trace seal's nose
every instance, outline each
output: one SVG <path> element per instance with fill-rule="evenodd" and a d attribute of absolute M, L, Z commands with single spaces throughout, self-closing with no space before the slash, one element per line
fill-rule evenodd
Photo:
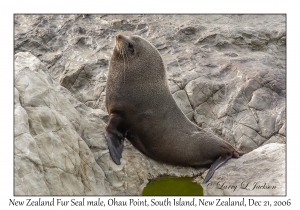
<path fill-rule="evenodd" d="M 116 39 L 117 41 L 123 38 L 124 36 L 120 34 L 116 36 Z"/>

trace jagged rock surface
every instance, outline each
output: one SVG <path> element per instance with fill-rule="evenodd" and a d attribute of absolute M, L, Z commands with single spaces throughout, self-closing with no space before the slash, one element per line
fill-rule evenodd
<path fill-rule="evenodd" d="M 163 174 L 194 176 L 202 173 L 202 170 L 169 166 L 155 162 L 142 155 L 126 142 L 121 166 L 114 165 L 110 160 L 103 132 L 108 117 L 104 106 L 106 78 L 109 60 L 114 44 L 114 37 L 120 33 L 141 35 L 155 45 L 162 55 L 169 75 L 169 83 L 174 99 L 186 115 L 199 126 L 233 144 L 237 149 L 248 152 L 268 143 L 285 143 L 286 139 L 285 38 L 285 15 L 280 15 L 15 15 L 15 139 L 15 194 L 140 194 L 142 189 L 150 179 Z M 78 184 L 77 189 L 69 188 L 76 180 Z M 83 168 L 88 166 L 88 173 Z"/>

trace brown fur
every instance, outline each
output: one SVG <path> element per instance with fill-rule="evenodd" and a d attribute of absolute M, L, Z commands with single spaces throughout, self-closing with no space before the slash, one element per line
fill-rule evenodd
<path fill-rule="evenodd" d="M 215 162 L 221 156 L 239 157 L 239 153 L 230 145 L 216 136 L 206 132 L 190 121 L 183 113 L 177 105 L 172 96 L 169 89 L 166 72 L 162 58 L 156 48 L 146 40 L 138 36 L 128 36 L 118 35 L 116 39 L 116 46 L 110 61 L 106 92 L 106 102 L 107 110 L 110 116 L 116 114 L 123 120 L 118 126 L 120 131 L 135 147 L 146 155 L 153 159 L 170 164 L 188 166 L 208 166 Z"/>

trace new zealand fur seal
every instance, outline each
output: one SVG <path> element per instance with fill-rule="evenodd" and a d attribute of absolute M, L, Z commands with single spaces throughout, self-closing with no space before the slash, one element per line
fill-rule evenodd
<path fill-rule="evenodd" d="M 141 37 L 136 35 L 130 36 L 118 35 L 116 38 L 116 43 L 110 60 L 106 90 L 106 106 L 109 116 L 109 120 L 105 131 L 105 135 L 112 160 L 119 165 L 123 149 L 123 142 L 126 137 L 136 148 L 147 156 L 155 160 L 169 164 L 185 166 L 199 166 L 210 167 L 209 171 L 203 182 L 206 183 L 212 176 L 215 170 L 232 157 L 239 158 L 242 154 L 234 149 L 230 144 L 198 127 L 186 117 L 177 105 L 170 92 L 167 79 L 167 75 L 163 61 L 157 49 L 150 43 Z"/>

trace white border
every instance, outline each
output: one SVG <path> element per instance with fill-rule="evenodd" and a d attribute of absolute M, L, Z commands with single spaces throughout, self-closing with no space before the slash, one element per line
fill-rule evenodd
<path fill-rule="evenodd" d="M 298 81 L 300 77 L 299 58 L 299 24 L 300 20 L 298 8 L 298 4 L 288 1 L 255 0 L 247 1 L 236 0 L 232 1 L 217 0 L 211 1 L 193 1 L 189 0 L 181 1 L 167 1 L 155 0 L 145 1 L 115 0 L 97 1 L 93 0 L 75 1 L 51 0 L 52 1 L 30 0 L 15 0 L 1 2 L 1 30 L 0 34 L 1 40 L 1 88 L 1 127 L 1 185 L 0 206 L 8 207 L 9 199 L 18 198 L 13 196 L 13 14 L 16 13 L 165 13 L 226 13 L 278 13 L 287 14 L 287 117 L 287 144 L 288 152 L 287 156 L 288 160 L 287 183 L 287 197 L 254 197 L 258 200 L 277 200 L 292 199 L 292 206 L 300 206 L 299 198 L 296 196 L 299 189 L 299 183 L 297 177 L 299 170 L 299 163 L 297 159 L 299 147 L 299 114 L 300 106 Z M 158 207 L 158 209 L 166 208 L 170 209 L 175 207 Z M 225 210 L 233 207 L 221 207 Z M 206 199 L 215 199 L 216 197 L 209 197 Z M 63 208 L 55 207 L 55 209 L 67 209 Z M 109 199 L 109 197 L 104 197 L 104 199 Z M 132 209 L 128 207 L 124 209 Z"/>

